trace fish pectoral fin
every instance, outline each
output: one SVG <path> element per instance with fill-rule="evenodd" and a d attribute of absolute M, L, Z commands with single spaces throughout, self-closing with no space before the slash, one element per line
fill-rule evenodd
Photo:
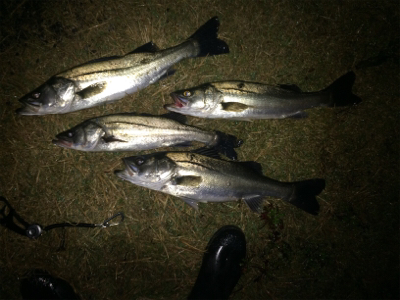
<path fill-rule="evenodd" d="M 242 198 L 243 200 L 248 206 L 251 210 L 257 213 L 261 213 L 262 205 L 262 203 L 264 199 L 264 197 L 259 195 L 250 195 Z"/>
<path fill-rule="evenodd" d="M 198 211 L 198 201 L 193 199 L 189 198 L 182 197 L 181 199 L 186 203 L 197 211 Z"/>
<path fill-rule="evenodd" d="M 109 136 L 105 137 L 103 135 L 102 139 L 107 143 L 116 142 L 127 142 L 127 141 L 119 139 L 112 135 L 113 136 Z"/>
<path fill-rule="evenodd" d="M 200 176 L 182 176 L 180 177 L 175 177 L 172 182 L 174 185 L 187 186 L 191 187 L 195 187 L 199 186 L 202 181 L 202 177 Z"/>
<path fill-rule="evenodd" d="M 98 82 L 100 83 L 96 83 L 89 86 L 76 93 L 78 95 L 83 99 L 87 99 L 91 97 L 101 93 L 106 87 L 107 86 L 106 82 Z"/>
<path fill-rule="evenodd" d="M 140 46 L 132 51 L 127 54 L 142 53 L 154 53 L 160 50 L 160 48 L 154 43 L 150 41 L 150 42 L 147 43 L 141 46 Z"/>
<path fill-rule="evenodd" d="M 252 106 L 248 106 L 248 105 L 236 102 L 223 102 L 225 103 L 221 103 L 222 107 L 223 110 L 231 112 L 241 112 L 251 107 Z"/>

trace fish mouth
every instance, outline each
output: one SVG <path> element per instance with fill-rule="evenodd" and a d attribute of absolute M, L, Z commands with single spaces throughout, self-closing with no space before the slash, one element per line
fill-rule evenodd
<path fill-rule="evenodd" d="M 187 99 L 180 97 L 176 93 L 172 92 L 170 95 L 174 101 L 174 103 L 165 105 L 164 107 L 168 109 L 169 108 L 181 108 L 186 107 L 189 101 Z"/>
<path fill-rule="evenodd" d="M 139 173 L 139 169 L 134 162 L 133 162 L 128 158 L 124 158 L 122 159 L 126 167 L 125 172 L 126 170 L 126 174 L 127 172 L 129 176 L 133 176 Z"/>
<path fill-rule="evenodd" d="M 32 101 L 19 101 L 21 102 L 23 106 L 17 109 L 16 112 L 17 114 L 24 115 L 37 115 L 40 108 L 40 103 L 32 99 Z"/>
<path fill-rule="evenodd" d="M 129 161 L 129 158 L 124 158 L 122 159 L 125 165 L 125 169 L 121 170 L 115 170 L 114 173 L 115 175 L 124 180 L 128 181 L 132 181 L 132 178 L 138 173 L 138 169 L 133 163 Z"/>
<path fill-rule="evenodd" d="M 59 146 L 65 148 L 72 148 L 73 143 L 72 142 L 61 139 L 53 139 L 52 142 L 54 145 Z"/>

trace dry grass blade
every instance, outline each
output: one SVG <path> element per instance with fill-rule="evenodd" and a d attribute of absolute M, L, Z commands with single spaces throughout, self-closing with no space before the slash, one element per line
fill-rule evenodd
<path fill-rule="evenodd" d="M 245 232 L 248 248 L 244 272 L 232 299 L 346 299 L 399 299 L 399 265 L 399 82 L 399 3 L 395 1 L 246 1 L 242 0 L 224 1 L 101 1 L 26 1 L 2 1 L 0 13 L 0 137 L 2 144 L 0 151 L 0 195 L 6 197 L 21 216 L 29 222 L 45 225 L 67 221 L 98 222 L 122 210 L 126 217 L 122 224 L 105 229 L 54 229 L 34 242 L 0 226 L 0 298 L 20 299 L 19 280 L 32 268 L 42 269 L 71 283 L 83 299 L 181 299 L 186 297 L 195 281 L 207 241 L 219 227 L 229 224 L 238 225 Z M 200 212 L 195 212 L 180 199 L 132 185 L 117 178 L 112 172 L 121 167 L 121 159 L 130 153 L 86 153 L 59 148 L 50 143 L 56 134 L 92 117 L 119 112 L 164 113 L 163 105 L 171 101 L 169 92 L 216 80 L 245 80 L 276 84 L 294 83 L 306 91 L 320 90 L 357 65 L 354 91 L 364 101 L 355 108 L 310 110 L 307 119 L 243 122 L 189 118 L 189 123 L 205 129 L 223 131 L 244 139 L 245 143 L 238 151 L 240 161 L 259 161 L 266 176 L 280 180 L 299 180 L 318 177 L 326 178 L 326 189 L 318 198 L 322 210 L 318 217 L 309 216 L 276 199 L 265 201 L 263 214 L 256 216 L 241 202 L 200 204 Z M 19 98 L 63 70 L 103 56 L 122 55 L 151 40 L 163 49 L 181 43 L 199 26 L 214 15 L 218 15 L 221 23 L 218 35 L 230 45 L 230 55 L 185 60 L 175 66 L 175 74 L 115 103 L 64 115 L 33 117 L 15 115 Z"/>

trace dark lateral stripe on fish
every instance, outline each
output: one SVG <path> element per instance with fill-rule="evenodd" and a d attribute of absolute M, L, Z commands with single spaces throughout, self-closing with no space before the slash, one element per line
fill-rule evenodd
<path fill-rule="evenodd" d="M 89 76 L 94 75 L 104 74 L 109 72 L 110 73 L 116 73 L 121 72 L 119 73 L 127 72 L 131 71 L 129 70 L 136 67 L 135 65 L 128 65 L 130 66 L 122 67 L 118 68 L 105 66 L 104 69 L 96 69 L 92 71 L 90 71 L 82 70 L 81 73 L 78 73 L 77 70 L 63 72 L 55 76 L 63 77 L 69 79 L 75 79 L 81 77 Z M 68 74 L 71 72 L 73 74 Z"/>
<path fill-rule="evenodd" d="M 67 76 L 64 78 L 71 79 L 79 80 L 79 77 L 83 77 L 87 76 L 103 74 L 108 73 L 114 73 L 121 72 L 121 73 L 125 70 L 127 70 L 131 68 L 132 67 L 126 67 L 128 68 L 113 69 L 98 71 L 91 72 L 79 74 L 71 76 Z M 96 76 L 99 77 L 101 76 Z M 63 74 L 59 74 L 61 75 Z M 63 76 L 59 76 L 61 77 Z M 82 78 L 81 80 L 83 80 Z"/>
<path fill-rule="evenodd" d="M 245 94 L 259 94 L 256 92 L 247 90 L 243 90 L 232 88 L 217 88 L 219 92 L 230 94 L 228 93 Z"/>
<path fill-rule="evenodd" d="M 214 168 L 205 166 L 204 164 L 190 161 L 185 160 L 183 161 L 179 160 L 175 160 L 176 163 L 185 163 L 187 164 L 201 167 L 203 169 L 212 170 L 210 171 L 217 172 Z"/>
<path fill-rule="evenodd" d="M 137 123 L 123 122 L 114 121 L 116 122 L 109 121 L 106 123 L 97 123 L 103 128 L 107 129 L 112 125 L 117 124 L 122 124 L 121 126 L 125 125 L 125 126 L 129 125 L 138 127 L 142 127 L 155 129 L 166 130 L 164 129 L 166 128 L 158 126 L 161 124 L 154 125 L 150 124 Z M 172 128 L 174 129 L 168 128 L 166 129 L 175 130 L 180 130 L 177 128 Z"/>
<path fill-rule="evenodd" d="M 147 125 L 142 123 L 128 122 L 113 121 L 109 121 L 103 124 L 107 125 L 103 127 L 105 127 L 116 124 L 119 125 L 119 124 L 124 125 L 129 125 L 141 127 L 154 128 L 160 128 L 159 126 L 151 125 L 152 124 Z M 100 122 L 99 125 L 101 124 Z"/>

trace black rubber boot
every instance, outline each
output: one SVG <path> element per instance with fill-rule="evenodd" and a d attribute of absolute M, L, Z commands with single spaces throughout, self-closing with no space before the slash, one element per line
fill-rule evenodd
<path fill-rule="evenodd" d="M 208 244 L 203 259 L 200 271 L 195 284 L 187 299 L 227 299 L 241 276 L 241 264 L 246 255 L 246 243 L 244 234 L 241 229 L 233 225 L 229 225 L 221 228 L 213 235 Z"/>
<path fill-rule="evenodd" d="M 33 270 L 29 276 L 29 277 L 22 280 L 20 289 L 21 293 L 23 299 L 80 299 L 78 295 L 74 291 L 72 287 L 65 281 L 61 279 L 52 276 L 45 271 L 39 270 Z"/>

